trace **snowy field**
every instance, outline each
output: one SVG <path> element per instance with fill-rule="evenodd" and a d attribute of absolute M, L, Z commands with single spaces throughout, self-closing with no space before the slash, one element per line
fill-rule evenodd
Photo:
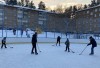
<path fill-rule="evenodd" d="M 84 51 L 82 55 L 79 55 L 81 51 L 85 48 L 86 44 L 71 44 L 70 48 L 76 53 L 68 52 L 63 51 L 65 50 L 65 46 L 62 42 L 61 46 L 52 46 L 54 43 L 45 44 L 41 43 L 38 44 L 40 50 L 42 51 L 40 53 L 38 49 L 38 53 L 40 54 L 37 55 L 31 54 L 31 46 L 33 45 L 29 44 L 8 44 L 7 47 L 9 48 L 5 49 L 0 49 L 0 68 L 99 68 L 100 66 L 100 46 L 98 45 L 99 46 L 95 48 L 95 54 L 91 56 L 89 55 L 91 47 L 92 46 L 88 46 L 85 51 Z M 14 47 L 12 48 L 9 47 Z"/>

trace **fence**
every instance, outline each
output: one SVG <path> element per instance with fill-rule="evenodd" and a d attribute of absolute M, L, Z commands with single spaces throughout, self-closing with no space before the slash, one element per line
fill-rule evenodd
<path fill-rule="evenodd" d="M 41 38 L 57 38 L 57 36 L 60 36 L 62 38 L 77 39 L 87 39 L 91 36 L 92 36 L 96 39 L 100 39 L 100 34 L 80 34 L 70 33 L 64 34 L 66 33 L 62 33 L 58 32 L 60 33 L 54 32 L 43 32 L 40 34 L 38 34 L 38 37 Z M 32 37 L 32 36 L 34 33 L 34 31 L 28 30 L 29 31 L 16 30 L 17 31 L 11 30 L 0 30 L 0 37 L 14 37 L 19 38 L 24 37 L 22 38 L 26 37 L 24 38 L 28 37 L 28 38 Z"/>

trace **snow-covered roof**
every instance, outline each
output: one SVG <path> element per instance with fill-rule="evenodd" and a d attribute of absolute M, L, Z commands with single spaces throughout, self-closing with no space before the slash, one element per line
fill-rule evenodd
<path fill-rule="evenodd" d="M 5 5 L 8 6 L 15 7 L 18 8 L 25 9 L 29 10 L 27 9 L 35 11 L 33 10 L 38 11 L 49 13 L 60 14 L 58 13 L 45 10 L 38 9 L 34 9 L 27 7 L 16 5 Z"/>
<path fill-rule="evenodd" d="M 45 12 L 59 14 L 55 12 L 51 12 L 46 10 L 37 9 L 34 9 L 27 7 L 16 5 L 7 5 L 5 1 L 1 0 L 0 1 L 0 5 L 4 5 L 14 7 L 18 8 L 27 9 L 39 11 Z"/>
<path fill-rule="evenodd" d="M 49 13 L 58 14 L 60 13 L 58 13 L 45 10 L 38 9 L 34 9 L 27 7 L 16 5 L 7 5 L 5 1 L 1 0 L 0 1 L 0 5 L 2 5 L 14 7 L 24 9 L 28 10 L 29 9 L 35 11 L 33 10 L 38 11 Z"/>
<path fill-rule="evenodd" d="M 88 8 L 76 11 L 77 12 L 83 11 L 95 8 L 100 7 L 100 5 L 96 5 L 98 6 L 88 7 Z"/>
<path fill-rule="evenodd" d="M 1 0 L 0 0 L 0 4 L 6 4 L 5 1 Z"/>

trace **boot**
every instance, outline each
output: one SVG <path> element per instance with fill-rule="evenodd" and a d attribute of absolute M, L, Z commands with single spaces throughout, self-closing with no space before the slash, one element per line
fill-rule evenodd
<path fill-rule="evenodd" d="M 38 55 L 38 53 L 35 53 L 35 55 Z"/>
<path fill-rule="evenodd" d="M 95 55 L 92 53 L 88 54 L 91 55 Z"/>
<path fill-rule="evenodd" d="M 67 51 L 66 49 L 65 51 Z"/>
<path fill-rule="evenodd" d="M 31 52 L 31 54 L 34 54 L 34 52 Z"/>

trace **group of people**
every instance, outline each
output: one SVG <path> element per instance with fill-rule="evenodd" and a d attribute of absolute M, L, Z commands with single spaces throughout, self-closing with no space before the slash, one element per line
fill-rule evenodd
<path fill-rule="evenodd" d="M 36 54 L 37 55 L 38 55 L 37 50 L 36 43 L 37 45 L 37 33 L 36 31 L 34 35 L 33 33 L 32 39 L 31 43 L 32 41 L 32 47 L 31 54 Z M 94 48 L 97 47 L 97 43 L 93 37 L 91 35 L 89 38 L 90 41 L 87 45 L 87 46 L 92 45 L 91 49 L 91 53 L 88 55 L 93 55 L 94 53 Z M 65 42 L 66 47 L 65 50 L 66 51 L 70 52 L 70 42 L 68 38 L 67 39 Z M 7 48 L 6 43 L 6 38 L 5 36 L 2 40 L 1 50 L 3 47 Z M 60 47 L 60 43 L 61 37 L 59 35 L 57 38 L 56 47 L 58 43 Z M 34 49 L 35 49 L 35 53 L 34 53 Z"/>
<path fill-rule="evenodd" d="M 65 42 L 66 47 L 65 51 L 69 50 L 67 51 L 70 52 L 70 47 L 69 49 L 70 45 L 70 42 L 68 38 L 67 39 Z M 60 47 L 60 43 L 61 37 L 59 35 L 57 38 L 56 47 L 58 43 Z"/>
<path fill-rule="evenodd" d="M 97 43 L 93 37 L 91 35 L 89 38 L 90 41 L 87 45 L 87 46 L 92 45 L 91 49 L 91 53 L 88 55 L 93 55 L 94 53 L 94 48 L 97 47 Z M 65 42 L 66 47 L 65 50 L 66 51 L 70 52 L 70 42 L 68 38 L 67 39 Z M 61 37 L 59 36 L 58 35 L 57 40 L 56 47 L 59 42 L 59 47 L 60 45 L 60 41 Z"/>

